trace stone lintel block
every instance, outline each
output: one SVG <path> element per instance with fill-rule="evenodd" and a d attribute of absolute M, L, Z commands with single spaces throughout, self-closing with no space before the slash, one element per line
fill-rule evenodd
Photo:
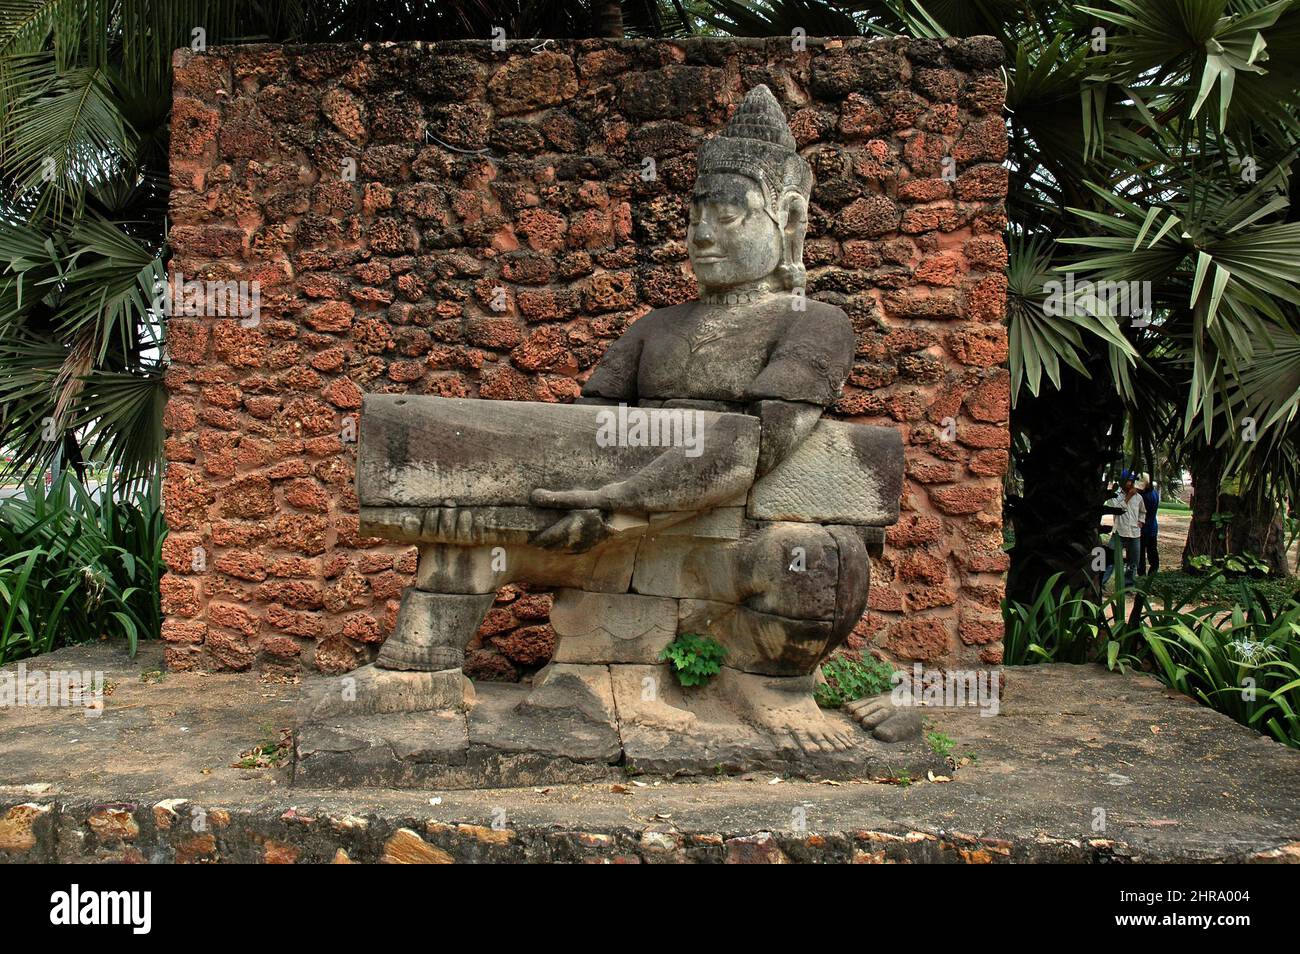
<path fill-rule="evenodd" d="M 674 599 L 626 593 L 590 593 L 573 589 L 562 589 L 557 593 L 550 617 L 551 624 L 559 638 L 553 659 L 557 663 L 657 663 L 659 654 L 675 637 L 677 629 L 678 601 Z"/>
<path fill-rule="evenodd" d="M 452 508 L 434 507 L 408 507 L 362 506 L 359 513 L 360 531 L 364 534 L 406 543 L 421 543 L 456 542 L 448 537 L 442 516 Z M 499 544 L 526 544 L 533 535 L 553 524 L 558 518 L 556 510 L 533 507 L 483 507 L 457 507 L 455 513 L 466 513 L 482 543 Z"/>
<path fill-rule="evenodd" d="M 566 512 L 536 507 L 360 507 L 360 529 L 362 533 L 405 543 L 449 544 L 467 546 L 482 544 L 527 546 L 534 536 L 563 518 Z M 645 518 L 632 514 L 614 513 L 603 517 L 604 539 L 640 535 L 649 524 Z"/>
<path fill-rule="evenodd" d="M 681 513 L 667 513 L 651 515 L 646 533 L 657 535 L 678 535 L 701 539 L 730 540 L 739 539 L 745 527 L 745 506 L 732 507 L 720 507 L 700 513 L 687 514 Z"/>
<path fill-rule="evenodd" d="M 523 581 L 540 586 L 569 587 L 604 593 L 626 593 L 630 587 L 640 534 L 616 536 L 583 553 L 567 553 L 519 545 L 494 546 L 490 545 L 466 546 L 431 544 L 421 547 L 415 585 L 417 589 L 438 594 L 487 594 L 512 581 Z"/>
<path fill-rule="evenodd" d="M 528 507 L 535 489 L 590 489 L 630 477 L 663 455 L 681 455 L 688 466 L 678 468 L 681 483 L 640 501 L 645 513 L 681 509 L 679 501 L 687 498 L 700 510 L 726 502 L 749 487 L 757 467 L 760 424 L 754 416 L 703 411 L 678 411 L 698 415 L 700 456 L 688 457 L 691 446 L 665 446 L 663 433 L 656 447 L 652 437 L 609 444 L 607 415 L 618 412 L 602 406 L 443 398 L 424 395 L 370 394 L 363 399 L 357 467 L 357 491 L 362 507 L 508 506 Z"/>
<path fill-rule="evenodd" d="M 897 522 L 904 475 L 903 439 L 897 429 L 823 419 L 788 458 L 755 483 L 748 497 L 748 516 L 760 520 L 887 526 Z"/>

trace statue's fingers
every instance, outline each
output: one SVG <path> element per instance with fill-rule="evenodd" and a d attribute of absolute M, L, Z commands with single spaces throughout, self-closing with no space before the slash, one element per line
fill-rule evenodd
<path fill-rule="evenodd" d="M 532 545 L 544 549 L 553 549 L 565 547 L 571 535 L 572 518 L 566 517 L 547 528 L 533 538 Z"/>
<path fill-rule="evenodd" d="M 595 507 L 596 494 L 591 491 L 581 490 L 563 491 L 539 490 L 532 494 L 531 499 L 536 505 L 561 509 L 589 509 Z"/>
<path fill-rule="evenodd" d="M 463 509 L 457 514 L 456 529 L 456 540 L 464 542 L 470 542 L 472 537 L 473 513 L 471 509 Z"/>

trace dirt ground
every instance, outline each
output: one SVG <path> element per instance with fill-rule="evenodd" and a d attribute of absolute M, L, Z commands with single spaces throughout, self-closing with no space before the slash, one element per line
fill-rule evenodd
<path fill-rule="evenodd" d="M 246 753 L 293 727 L 294 685 L 264 683 L 245 674 L 162 673 L 160 644 L 150 643 L 133 660 L 110 644 L 72 647 L 26 662 L 33 669 L 102 672 L 112 690 L 96 719 L 75 708 L 18 707 L 0 717 L 0 860 L 328 860 L 374 861 L 413 851 L 450 860 L 475 860 L 489 847 L 507 860 L 546 860 L 586 851 L 593 861 L 624 854 L 649 861 L 660 843 L 711 845 L 713 861 L 779 840 L 783 856 L 820 860 L 935 860 L 947 855 L 968 860 L 1282 860 L 1300 858 L 1300 754 L 1140 676 L 1112 673 L 1099 666 L 1029 666 L 1006 670 L 997 707 L 932 708 L 925 718 L 956 762 L 948 775 L 912 779 L 910 784 L 871 782 L 819 783 L 761 773 L 688 782 L 639 777 L 617 783 L 486 790 L 316 789 L 294 785 L 292 764 L 250 765 Z M 990 843 L 941 852 L 958 831 Z M 859 843 L 857 854 L 834 848 Z M 489 828 L 504 817 L 507 830 Z"/>

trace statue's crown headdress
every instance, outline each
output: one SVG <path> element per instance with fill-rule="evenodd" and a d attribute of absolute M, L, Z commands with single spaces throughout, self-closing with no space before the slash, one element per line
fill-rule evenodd
<path fill-rule="evenodd" d="M 774 217 L 782 194 L 790 190 L 798 192 L 806 200 L 811 196 L 812 174 L 808 163 L 796 152 L 796 142 L 779 104 L 766 85 L 758 85 L 747 93 L 741 105 L 722 132 L 700 144 L 697 161 L 697 174 L 701 176 L 709 173 L 726 172 L 741 174 L 758 182 L 763 188 L 769 211 Z"/>

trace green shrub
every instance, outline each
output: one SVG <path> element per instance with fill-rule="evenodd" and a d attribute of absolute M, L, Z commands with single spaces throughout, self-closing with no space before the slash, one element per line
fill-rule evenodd
<path fill-rule="evenodd" d="M 1200 601 L 1230 605 L 1238 598 L 1241 575 L 1210 571 L 1206 573 L 1186 573 L 1179 570 L 1172 570 L 1138 577 L 1137 588 L 1147 594 L 1171 599 L 1177 603 L 1187 603 L 1191 594 L 1195 593 Z M 1280 604 L 1300 590 L 1300 578 L 1289 576 L 1264 575 L 1257 578 L 1251 573 L 1251 587 L 1257 593 L 1265 595 L 1271 603 Z"/>
<path fill-rule="evenodd" d="M 1293 592 L 1280 601 L 1271 601 L 1267 586 L 1239 578 L 1232 587 L 1216 572 L 1192 588 L 1164 586 L 1159 579 L 1150 579 L 1132 594 L 1132 605 L 1127 614 L 1123 591 L 1095 602 L 1067 588 L 1057 591 L 1055 576 L 1031 606 L 1004 601 L 1004 664 L 1013 665 L 1040 662 L 1104 662 L 1112 669 L 1138 668 L 1152 672 L 1171 687 L 1293 747 L 1300 747 L 1300 595 Z"/>
<path fill-rule="evenodd" d="M 1068 587 L 1058 588 L 1060 573 L 1052 576 L 1032 604 L 1004 601 L 1003 610 L 1005 628 L 1003 644 L 1003 664 L 1008 665 L 1022 665 L 1043 662 L 1081 663 L 1097 658 L 1104 628 L 1103 606 L 1086 598 L 1083 594 Z"/>
<path fill-rule="evenodd" d="M 161 549 L 166 530 L 161 513 L 157 483 L 117 488 L 110 479 L 104 483 L 99 504 L 74 477 L 66 473 L 47 490 L 38 482 L 25 487 L 25 497 L 0 500 L 0 663 L 103 637 L 124 638 L 133 654 L 140 638 L 156 638 L 160 632 L 159 584 L 162 570 Z"/>
<path fill-rule="evenodd" d="M 814 694 L 817 703 L 824 708 L 838 708 L 852 701 L 888 691 L 892 686 L 893 666 L 869 656 L 865 660 L 847 656 L 837 656 L 823 662 L 821 670 L 826 681 L 816 686 Z"/>
<path fill-rule="evenodd" d="M 670 662 L 680 684 L 685 687 L 702 685 L 719 672 L 728 650 L 711 637 L 692 633 L 683 633 L 660 652 L 659 660 Z"/>
<path fill-rule="evenodd" d="M 1144 632 L 1159 677 L 1170 686 L 1241 723 L 1271 735 L 1279 741 L 1300 748 L 1300 602 L 1293 598 L 1275 611 L 1266 600 L 1247 590 L 1242 601 L 1227 613 L 1217 606 L 1200 607 L 1184 612 L 1154 611 Z"/>

